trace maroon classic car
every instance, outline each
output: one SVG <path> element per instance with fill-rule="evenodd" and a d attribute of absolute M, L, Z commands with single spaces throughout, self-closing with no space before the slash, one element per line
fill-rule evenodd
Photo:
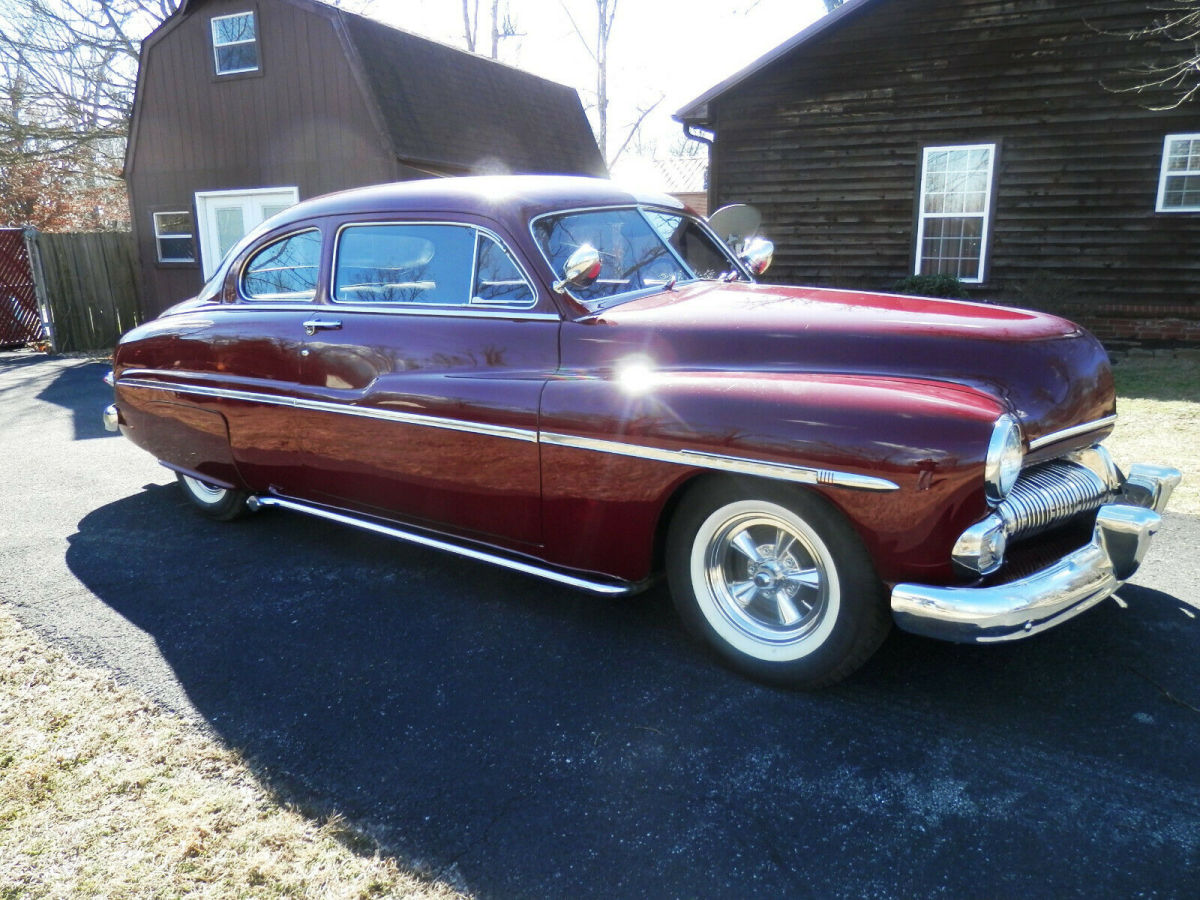
<path fill-rule="evenodd" d="M 631 194 L 602 179 L 498 177 L 420 181 L 369 188 L 308 200 L 267 221 L 235 247 L 200 294 L 125 335 L 115 353 L 115 399 L 104 419 L 173 470 L 191 502 L 217 520 L 272 506 L 329 519 L 605 594 L 637 592 L 664 571 L 682 621 L 732 666 L 759 678 L 817 687 L 844 677 L 870 657 L 894 622 L 905 630 L 952 641 L 985 642 L 1022 638 L 1061 622 L 1109 596 L 1138 568 L 1179 472 L 1137 465 L 1122 474 L 1100 443 L 1115 425 L 1114 388 L 1106 353 L 1087 332 L 1057 317 L 985 304 L 757 284 L 771 247 L 758 238 L 732 251 L 707 223 L 667 196 Z"/>

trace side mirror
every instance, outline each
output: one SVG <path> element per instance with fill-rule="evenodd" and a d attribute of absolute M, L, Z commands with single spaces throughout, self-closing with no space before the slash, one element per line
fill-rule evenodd
<path fill-rule="evenodd" d="M 769 267 L 773 261 L 774 246 L 772 242 L 762 237 L 754 237 L 746 241 L 738 258 L 744 263 L 753 275 L 757 276 L 763 274 Z"/>
<path fill-rule="evenodd" d="M 553 283 L 553 290 L 557 293 L 564 293 L 568 287 L 585 288 L 594 283 L 599 276 L 602 268 L 602 261 L 599 251 L 588 244 L 583 244 L 570 254 L 563 267 L 563 278 Z"/>

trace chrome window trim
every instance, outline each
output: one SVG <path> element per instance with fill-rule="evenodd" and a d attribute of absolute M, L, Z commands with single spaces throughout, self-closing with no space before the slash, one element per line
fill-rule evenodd
<path fill-rule="evenodd" d="M 336 304 L 336 312 L 365 313 L 386 315 L 429 316 L 448 318 L 473 318 L 518 321 L 561 321 L 561 317 L 554 313 L 512 311 L 497 307 L 464 307 L 402 308 L 348 304 Z M 235 303 L 210 302 L 172 315 L 181 315 L 217 311 L 225 311 L 247 314 L 268 309 L 274 312 L 293 312 L 307 314 L 322 310 L 331 313 L 334 307 L 319 297 L 310 302 L 240 300 Z"/>
<path fill-rule="evenodd" d="M 414 310 L 406 307 L 401 310 L 376 306 L 360 306 L 352 304 L 337 304 L 337 312 L 373 313 L 382 316 L 434 316 L 442 318 L 485 319 L 505 319 L 511 322 L 563 322 L 558 313 L 509 311 L 498 308 L 479 306 L 466 307 L 442 306 L 434 307 L 429 310 Z M 230 304 L 224 304 L 219 300 L 208 302 L 202 306 L 193 306 L 166 318 L 171 319 L 175 316 L 190 316 L 194 313 L 213 312 L 235 312 L 242 315 L 267 310 L 274 312 L 294 312 L 310 314 L 315 310 L 332 311 L 332 307 L 321 298 L 315 298 L 310 302 L 298 302 L 278 300 L 239 300 Z"/>
<path fill-rule="evenodd" d="M 306 233 L 316 232 L 321 240 L 316 267 L 317 271 L 317 280 L 312 293 L 305 304 L 306 309 L 316 301 L 321 277 L 321 262 L 323 255 L 324 236 L 320 227 L 315 225 L 309 225 L 280 235 L 254 247 L 253 253 L 246 256 L 238 271 L 236 286 L 237 297 L 246 303 L 256 306 L 268 305 L 272 308 L 278 308 L 277 304 L 299 302 L 299 294 L 278 299 L 251 296 L 245 289 L 244 280 L 250 263 L 269 248 L 281 242 Z"/>
<path fill-rule="evenodd" d="M 763 461 L 696 450 L 671 450 L 551 432 L 466 422 L 434 416 L 370 408 L 249 391 L 175 383 L 145 377 L 172 373 L 141 369 L 125 371 L 117 380 L 118 386 L 262 403 L 270 405 L 370 418 L 398 423 L 611 454 L 679 465 L 806 483 L 875 491 L 892 491 L 900 489 L 894 482 L 878 477 L 783 463 Z"/>
<path fill-rule="evenodd" d="M 341 309 L 356 307 L 368 307 L 374 310 L 396 308 L 406 310 L 413 314 L 423 314 L 437 310 L 464 310 L 479 309 L 479 305 L 472 305 L 470 296 L 465 302 L 458 304 L 421 304 L 344 302 L 336 299 L 334 290 L 342 233 L 349 228 L 381 226 L 431 226 L 435 225 L 468 228 L 475 234 L 470 282 L 472 293 L 475 285 L 479 235 L 483 234 L 493 239 L 513 262 L 530 291 L 533 302 L 524 305 L 488 306 L 489 311 L 513 310 L 517 313 L 534 309 L 540 304 L 540 297 L 534 281 L 520 259 L 498 233 L 484 226 L 457 220 L 394 220 L 389 219 L 347 222 L 339 225 L 334 234 L 334 243 L 329 272 L 325 301 Z"/>
<path fill-rule="evenodd" d="M 701 217 L 692 216 L 684 210 L 650 204 L 628 203 L 553 210 L 531 218 L 528 224 L 531 239 L 554 279 L 559 277 L 534 230 L 536 223 L 546 217 L 619 210 L 633 210 L 638 212 L 651 230 L 662 239 L 657 230 L 646 218 L 644 210 L 648 209 L 658 212 L 675 215 L 695 222 L 727 256 L 737 270 L 753 285 L 754 279 L 727 245 L 715 233 Z M 639 289 L 611 295 L 600 302 L 583 300 L 568 291 L 572 299 L 584 306 L 593 314 L 636 298 L 658 292 L 665 288 L 653 287 Z M 664 238 L 664 243 L 686 272 L 692 273 L 693 277 L 679 283 L 686 284 L 705 280 L 695 276 L 690 267 L 683 262 L 672 244 Z"/>
<path fill-rule="evenodd" d="M 1029 447 L 1031 451 L 1080 435 L 1100 430 L 1117 422 L 1117 415 L 1111 415 L 1106 417 L 1048 434 L 1040 437 L 1029 442 Z"/>

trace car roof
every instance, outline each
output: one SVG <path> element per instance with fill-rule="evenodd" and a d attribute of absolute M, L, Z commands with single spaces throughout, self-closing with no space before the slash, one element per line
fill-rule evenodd
<path fill-rule="evenodd" d="M 301 202 L 273 219 L 273 225 L 319 217 L 409 211 L 466 212 L 503 217 L 518 214 L 528 219 L 545 212 L 601 206 L 643 204 L 683 209 L 682 202 L 667 194 L 630 190 L 608 179 L 571 176 L 514 175 L 510 176 L 478 176 L 423 179 L 364 187 L 325 195 Z"/>

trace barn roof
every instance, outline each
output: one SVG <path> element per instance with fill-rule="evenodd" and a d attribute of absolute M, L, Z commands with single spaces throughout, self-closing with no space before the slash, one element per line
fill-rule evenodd
<path fill-rule="evenodd" d="M 876 2 L 876 0 L 847 0 L 844 4 L 818 20 L 743 69 L 708 90 L 674 113 L 673 118 L 685 124 L 703 125 L 710 121 L 709 105 L 712 101 L 775 62 L 811 42 L 848 19 L 853 17 L 862 9 Z"/>
<path fill-rule="evenodd" d="M 604 175 L 608 174 L 576 90 L 503 63 L 418 36 L 314 0 L 272 0 L 299 7 L 330 20 L 343 39 L 348 58 L 374 112 L 376 123 L 399 159 L 418 168 L 425 164 L 468 172 L 506 168 L 512 171 Z M 207 0 L 182 0 L 178 9 L 146 42 L 147 48 L 167 34 L 184 17 L 197 11 Z M 268 0 L 259 0 L 259 9 L 269 6 Z"/>

